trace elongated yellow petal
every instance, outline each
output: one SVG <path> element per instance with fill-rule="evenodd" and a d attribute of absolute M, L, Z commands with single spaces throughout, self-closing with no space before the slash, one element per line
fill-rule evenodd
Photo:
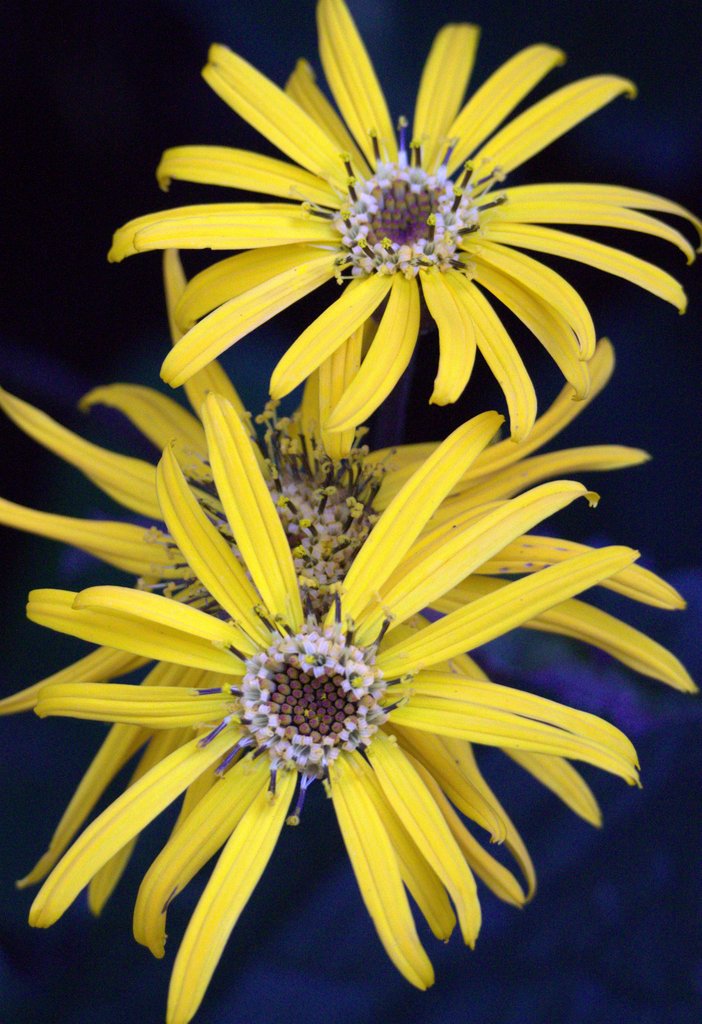
<path fill-rule="evenodd" d="M 275 246 L 305 242 L 314 242 L 332 245 L 338 242 L 338 233 L 328 219 L 312 215 L 301 205 L 290 203 L 222 203 L 181 207 L 146 215 L 133 219 L 115 232 L 108 259 L 113 262 L 119 262 L 126 257 L 141 252 L 167 248 L 228 250 Z"/>
<path fill-rule="evenodd" d="M 389 292 L 392 285 L 392 277 L 385 275 L 373 275 L 363 279 L 357 279 L 345 288 L 340 298 L 331 304 L 296 340 L 287 350 L 273 372 L 270 383 L 270 395 L 275 399 L 284 397 L 316 369 L 359 327 L 371 316 Z"/>
<path fill-rule="evenodd" d="M 516 280 L 538 297 L 543 297 L 548 304 L 559 312 L 575 332 L 582 359 L 590 359 L 594 353 L 596 342 L 594 327 L 590 313 L 581 297 L 563 277 L 543 264 L 520 252 L 492 240 L 492 224 L 485 227 L 485 236 L 476 244 L 480 247 L 474 256 L 475 262 L 493 267 Z"/>
<path fill-rule="evenodd" d="M 88 907 L 95 916 L 99 916 L 128 864 L 138 839 L 138 833 L 120 848 L 91 878 L 88 888 Z M 190 739 L 190 730 L 172 729 L 152 737 L 142 754 L 129 782 L 129 788 L 143 777 L 155 766 Z"/>
<path fill-rule="evenodd" d="M 481 565 L 479 572 L 494 575 L 533 572 L 552 564 L 562 561 L 592 548 L 566 539 L 545 537 L 534 535 L 526 535 L 506 546 L 494 559 L 489 559 Z M 632 565 L 604 581 L 602 585 L 632 599 L 661 608 L 678 609 L 685 607 L 685 601 L 675 588 L 651 571 L 639 565 Z"/>
<path fill-rule="evenodd" d="M 343 765 L 335 764 L 331 780 L 331 792 L 338 821 L 363 900 L 389 957 L 405 978 L 418 988 L 425 989 L 433 983 L 434 977 L 431 964 L 419 941 L 403 885 L 399 864 L 386 827 L 385 817 L 373 797 L 373 779 L 357 764 L 358 754 L 344 759 Z"/>
<path fill-rule="evenodd" d="M 61 426 L 48 416 L 0 388 L 0 407 L 16 424 L 19 428 L 43 446 L 82 471 L 87 477 L 107 494 L 126 508 L 153 519 L 158 519 L 160 515 L 155 489 L 155 470 L 153 466 L 139 459 L 114 453 L 86 441 Z"/>
<path fill-rule="evenodd" d="M 480 263 L 475 264 L 473 278 L 477 283 L 481 284 L 512 311 L 538 339 L 557 364 L 567 381 L 572 385 L 576 398 L 582 399 L 587 396 L 590 386 L 589 364 L 582 360 L 573 330 L 559 311 L 545 302 L 542 296 L 535 294 L 523 286 L 521 282 L 503 273 L 495 267 Z"/>
<path fill-rule="evenodd" d="M 687 304 L 686 296 L 681 286 L 671 275 L 650 263 L 616 248 L 578 236 L 532 224 L 514 223 L 504 225 L 495 218 L 486 229 L 492 241 L 510 246 L 519 246 L 581 262 L 632 282 L 675 306 L 679 312 L 684 312 Z"/>
<path fill-rule="evenodd" d="M 613 75 L 597 75 L 582 79 L 561 88 L 530 107 L 515 118 L 488 140 L 473 158 L 475 165 L 480 168 L 482 174 L 487 174 L 495 167 L 503 173 L 510 172 L 583 120 L 622 94 L 632 98 L 637 94 L 634 85 L 628 80 Z"/>
<path fill-rule="evenodd" d="M 375 735 L 367 753 L 385 795 L 422 854 L 446 887 L 454 903 L 464 941 L 473 947 L 480 928 L 481 916 L 474 879 L 440 811 L 417 771 L 398 745 L 380 731 Z"/>
<path fill-rule="evenodd" d="M 117 725 L 110 730 L 75 791 L 54 832 L 48 848 L 31 871 L 16 884 L 20 889 L 41 881 L 55 865 L 69 844 L 115 776 L 137 751 L 149 738 L 149 732 L 132 726 Z"/>
<path fill-rule="evenodd" d="M 669 242 L 681 250 L 690 264 L 695 259 L 695 251 L 684 235 L 661 220 L 610 201 L 584 198 L 577 183 L 573 188 L 572 196 L 565 185 L 552 186 L 548 184 L 520 186 L 504 190 L 506 201 L 497 214 L 490 214 L 503 223 L 541 223 L 576 224 L 618 228 L 653 235 Z M 609 186 L 599 186 L 603 191 Z"/>
<path fill-rule="evenodd" d="M 561 758 L 526 751 L 506 750 L 505 753 L 557 796 L 575 813 L 598 828 L 602 822 L 602 816 L 596 799 L 590 788 L 577 770 L 567 761 Z"/>
<path fill-rule="evenodd" d="M 454 403 L 462 393 L 472 373 L 476 352 L 475 325 L 466 305 L 458 299 L 454 289 L 450 287 L 449 275 L 429 271 L 420 274 L 422 293 L 428 309 L 438 328 L 439 334 L 439 365 L 430 402 L 441 405 Z"/>
<path fill-rule="evenodd" d="M 489 442 L 500 425 L 501 418 L 497 413 L 489 412 L 475 417 L 455 430 L 426 461 L 397 494 L 382 514 L 365 543 L 355 558 L 344 582 L 345 592 L 343 600 L 344 614 L 353 618 L 359 615 L 378 589 L 397 566 L 436 509 L 474 458 Z"/>
<path fill-rule="evenodd" d="M 416 102 L 413 125 L 413 138 L 422 144 L 422 164 L 431 171 L 443 156 L 450 136 L 449 130 L 457 114 L 473 69 L 480 33 L 479 27 L 473 24 L 447 24 L 441 28 L 434 39 L 423 70 Z"/>
<path fill-rule="evenodd" d="M 324 424 L 324 430 L 331 432 L 352 429 L 365 421 L 380 405 L 397 383 L 411 360 L 419 330 L 420 314 L 419 290 L 415 280 L 397 274 L 392 277 L 392 285 L 387 306 L 375 336 L 358 372 Z"/>
<path fill-rule="evenodd" d="M 93 389 L 81 399 L 80 408 L 85 411 L 98 404 L 119 410 L 160 450 L 175 438 L 179 443 L 191 446 L 200 453 L 205 453 L 205 437 L 201 426 L 194 416 L 173 399 L 150 388 L 137 385 L 114 384 Z"/>
<path fill-rule="evenodd" d="M 368 164 L 343 122 L 329 101 L 316 83 L 315 74 L 309 62 L 302 58 L 297 61 L 294 71 L 288 79 L 285 88 L 286 93 L 319 125 L 324 129 L 329 138 L 335 141 L 339 148 L 340 153 L 349 153 L 353 167 L 366 178 L 370 172 Z"/>
<path fill-rule="evenodd" d="M 160 187 L 167 191 L 173 178 L 197 183 L 222 186 L 300 201 L 308 201 L 331 207 L 339 206 L 336 192 L 316 175 L 280 160 L 244 150 L 221 146 L 184 146 L 165 150 L 156 172 Z"/>
<path fill-rule="evenodd" d="M 238 676 L 243 673 L 243 663 L 223 646 L 189 632 L 171 628 L 154 621 L 106 610 L 78 609 L 74 608 L 75 593 L 57 590 L 35 590 L 30 593 L 27 614 L 30 620 L 44 626 L 95 643 L 109 645 L 141 656 Z M 200 619 L 193 620 L 186 615 L 188 627 L 193 622 L 200 623 Z M 195 609 L 181 607 L 183 612 L 195 612 Z M 215 629 L 207 626 L 207 632 L 211 635 Z M 196 613 L 204 618 L 212 618 L 202 613 Z M 127 591 L 136 595 L 138 591 Z M 90 588 L 94 591 L 104 588 Z"/>
<path fill-rule="evenodd" d="M 310 116 L 279 88 L 242 58 L 221 45 L 215 44 L 209 50 L 209 62 L 203 70 L 203 77 L 220 98 L 288 157 L 314 174 L 343 187 L 344 171 L 336 142 Z"/>
<path fill-rule="evenodd" d="M 146 659 L 134 655 L 128 652 L 115 650 L 109 647 L 101 647 L 63 669 L 18 692 L 0 700 L 0 715 L 10 714 L 33 709 L 40 691 L 46 685 L 68 681 L 82 682 L 87 681 L 104 681 L 124 675 L 146 664 Z"/>
<path fill-rule="evenodd" d="M 621 777 L 630 785 L 639 781 L 635 761 L 612 750 L 609 746 L 570 732 L 504 712 L 486 711 L 480 714 L 456 702 L 446 702 L 438 698 L 415 696 L 409 704 L 393 712 L 399 724 L 411 729 L 423 730 L 476 743 L 537 752 L 581 760 Z"/>
<path fill-rule="evenodd" d="M 476 786 L 465 770 L 465 758 L 456 757 L 446 744 L 446 738 L 417 730 L 401 728 L 393 718 L 392 727 L 393 733 L 397 732 L 402 748 L 426 767 L 446 795 L 464 815 L 488 832 L 493 842 L 502 843 L 507 835 L 506 823 L 497 803 L 487 794 Z"/>
<path fill-rule="evenodd" d="M 35 711 L 40 718 L 55 716 L 138 725 L 151 729 L 183 728 L 215 723 L 226 717 L 230 694 L 201 695 L 179 687 L 150 686 L 145 687 L 122 684 L 63 683 L 45 687 L 41 692 Z"/>
<path fill-rule="evenodd" d="M 465 500 L 474 506 L 483 502 L 509 497 L 538 482 L 564 473 L 573 474 L 582 472 L 605 471 L 638 465 L 647 461 L 651 457 L 643 450 L 617 445 L 595 445 L 572 449 L 567 449 L 527 458 L 510 466 L 474 485 L 461 496 L 457 496 L 456 501 Z M 449 514 L 450 510 L 446 507 L 441 511 Z"/>
<path fill-rule="evenodd" d="M 523 362 L 501 321 L 481 292 L 467 279 L 460 275 L 447 276 L 447 284 L 453 291 L 456 298 L 465 308 L 474 325 L 477 345 L 479 349 L 505 396 L 509 412 L 511 436 L 514 441 L 520 441 L 527 437 L 535 420 L 537 406 L 535 392 Z"/>
<path fill-rule="evenodd" d="M 168 1024 L 186 1024 L 197 1010 L 229 936 L 238 918 L 270 858 L 286 816 L 297 778 L 295 772 L 284 772 L 279 776 L 274 799 L 265 790 L 259 793 L 247 809 L 219 858 L 218 862 L 190 920 L 176 958 L 170 984 L 167 1017 Z"/>
<path fill-rule="evenodd" d="M 232 743 L 233 730 L 226 730 L 202 749 L 197 738 L 185 744 L 160 762 L 112 803 L 85 831 L 52 872 L 34 901 L 30 913 L 30 924 L 36 927 L 48 927 L 59 918 L 94 874 L 123 846 L 144 828 L 198 776 L 226 752 Z"/>
<path fill-rule="evenodd" d="M 330 432 L 322 426 L 328 419 L 331 409 L 335 407 L 357 374 L 360 366 L 365 337 L 369 332 L 370 320 L 355 330 L 346 342 L 337 349 L 321 364 L 317 373 L 307 380 L 316 382 L 316 399 L 313 420 L 308 416 L 303 432 L 306 436 L 321 436 L 325 451 L 334 459 L 341 459 L 347 456 L 353 444 L 355 436 L 355 427 L 342 431 Z"/>
<path fill-rule="evenodd" d="M 410 704 L 428 697 L 445 701 L 447 711 L 449 703 L 461 714 L 459 705 L 465 705 L 478 721 L 486 711 L 490 718 L 494 712 L 515 715 L 553 726 L 587 738 L 607 747 L 620 756 L 634 763 L 636 757 L 633 745 L 620 730 L 594 715 L 527 692 L 488 681 L 467 679 L 453 673 L 424 671 L 414 678 L 410 687 L 412 693 Z"/>
<path fill-rule="evenodd" d="M 304 620 L 296 575 L 289 544 L 254 453 L 251 441 L 234 409 L 218 396 L 210 395 L 202 408 L 213 474 L 220 499 L 244 562 L 269 612 L 275 616 L 279 615 L 296 630 Z"/>
<path fill-rule="evenodd" d="M 333 256 L 329 253 L 312 253 L 309 258 L 298 262 L 279 273 L 275 273 L 275 261 L 271 266 L 271 274 L 249 289 L 230 299 L 190 330 L 172 349 L 164 361 L 161 372 L 164 380 L 175 387 L 183 383 L 242 337 L 331 278 L 334 273 Z"/>
<path fill-rule="evenodd" d="M 164 956 L 166 935 L 166 912 L 171 903 L 200 869 L 221 847 L 228 839 L 254 799 L 268 784 L 270 764 L 266 758 L 254 762 L 248 761 L 234 765 L 222 778 L 215 781 L 208 792 L 194 807 L 154 861 L 139 889 L 134 911 L 134 938 L 150 949 L 154 956 L 160 958 Z"/>
<path fill-rule="evenodd" d="M 190 489 L 171 449 L 167 448 L 157 469 L 157 488 L 163 516 L 171 533 L 195 575 L 233 619 L 244 627 L 245 633 L 267 645 L 269 636 L 259 617 L 253 611 L 259 599 L 241 564 L 234 555 L 228 542 L 211 523 Z M 240 636 L 238 640 L 248 647 L 248 653 L 253 653 L 251 642 Z"/>
<path fill-rule="evenodd" d="M 125 523 L 77 519 L 38 511 L 0 498 L 0 523 L 9 526 L 66 543 L 78 548 L 132 575 L 166 577 L 181 572 L 172 568 L 178 560 L 177 553 L 162 540 L 158 539 L 142 527 Z"/>
<path fill-rule="evenodd" d="M 348 126 L 372 167 L 376 165 L 370 133 L 376 131 L 381 147 L 381 154 L 385 153 L 388 160 L 397 161 L 397 147 L 388 109 L 364 45 L 353 20 L 343 0 L 320 0 L 317 9 L 317 20 L 320 56 L 328 85 Z"/>
<path fill-rule="evenodd" d="M 518 188 L 519 194 L 526 193 L 527 188 L 545 187 L 554 197 L 561 196 L 568 202 L 602 203 L 669 214 L 684 218 L 694 227 L 702 239 L 702 220 L 681 205 L 658 195 L 635 189 L 621 186 L 585 183 L 551 183 L 546 186 L 526 186 Z M 510 196 L 516 189 L 510 189 Z"/>
<path fill-rule="evenodd" d="M 612 546 L 574 557 L 568 561 L 511 583 L 500 594 L 489 594 L 421 630 L 416 639 L 383 649 L 378 659 L 378 666 L 388 677 L 393 678 L 451 657 L 455 653 L 471 650 L 520 625 L 551 607 L 594 585 L 630 564 L 638 557 L 638 552 L 626 547 Z"/>
<path fill-rule="evenodd" d="M 516 906 L 523 906 L 526 901 L 526 896 L 521 887 L 510 871 L 489 855 L 467 829 L 460 820 L 431 773 L 425 769 L 421 763 L 414 762 L 416 769 L 427 787 L 447 823 L 456 842 L 471 869 L 503 900 Z"/>
<path fill-rule="evenodd" d="M 508 115 L 548 72 L 565 60 L 564 54 L 556 48 L 542 44 L 537 44 L 520 51 L 497 69 L 471 97 L 446 132 L 448 139 L 456 138 L 458 142 L 448 166 L 449 174 L 453 172 Z"/>
<path fill-rule="evenodd" d="M 137 590 L 133 588 L 107 585 L 88 588 L 78 593 L 73 601 L 73 608 L 79 611 L 87 609 L 120 617 L 129 616 L 151 624 L 161 625 L 171 630 L 179 630 L 194 637 L 198 637 L 224 648 L 239 641 L 240 635 L 230 624 L 190 606 L 155 593 Z"/>
<path fill-rule="evenodd" d="M 382 790 L 370 768 L 354 754 L 354 762 L 365 785 L 365 793 L 371 798 L 395 854 L 403 881 L 426 919 L 434 935 L 441 940 L 447 941 L 455 928 L 456 920 L 445 889 L 435 872 L 431 868 L 402 824 L 384 795 Z"/>
<path fill-rule="evenodd" d="M 420 538 L 397 567 L 393 574 L 380 589 L 382 604 L 382 614 L 402 622 L 440 596 L 476 569 L 487 558 L 501 549 L 506 539 L 518 537 L 530 527 L 565 507 L 577 498 L 589 495 L 583 485 L 568 481 L 557 481 L 532 489 L 483 516 L 476 522 L 470 520 L 464 525 L 454 521 Z M 366 625 L 364 618 L 358 625 Z"/>

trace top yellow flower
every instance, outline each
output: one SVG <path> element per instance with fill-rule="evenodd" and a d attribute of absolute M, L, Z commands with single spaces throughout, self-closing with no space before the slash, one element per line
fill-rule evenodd
<path fill-rule="evenodd" d="M 620 77 L 598 74 L 563 87 L 502 124 L 536 84 L 564 58 L 560 50 L 541 44 L 525 48 L 492 74 L 463 106 L 462 99 L 474 62 L 479 30 L 470 24 L 448 24 L 437 34 L 422 74 L 411 135 L 405 117 L 398 120 L 397 136 L 366 50 L 343 0 L 319 0 L 318 11 L 321 62 L 343 122 L 316 85 L 309 64 L 300 60 L 283 91 L 222 45 L 213 45 L 203 77 L 223 100 L 296 164 L 225 147 L 191 146 L 167 150 L 156 173 L 165 188 L 173 178 L 232 187 L 285 198 L 285 203 L 226 203 L 183 207 L 137 218 L 116 232 L 110 258 L 117 261 L 135 252 L 168 247 L 249 250 L 219 262 L 191 280 L 175 314 L 186 334 L 164 361 L 163 378 L 176 387 L 261 323 L 332 278 L 351 283 L 291 346 L 272 374 L 271 395 L 285 396 L 340 349 L 387 300 L 377 332 L 354 382 L 332 406 L 325 430 L 348 430 L 366 419 L 389 394 L 409 362 L 420 329 L 420 293 L 439 330 L 440 360 L 431 401 L 442 405 L 456 400 L 465 388 L 478 348 L 505 392 L 514 439 L 528 435 L 536 415 L 535 391 L 521 358 L 483 289 L 508 307 L 541 340 L 581 399 L 587 394 L 596 333 L 584 301 L 564 278 L 520 250 L 527 249 L 577 260 L 630 280 L 684 310 L 686 298 L 679 284 L 664 270 L 615 248 L 541 225 L 572 224 L 614 227 L 655 235 L 679 247 L 691 262 L 695 252 L 685 236 L 644 210 L 686 217 L 702 233 L 702 223 L 679 205 L 651 194 L 618 186 L 559 183 L 496 189 L 508 173 L 620 94 L 634 95 L 634 85 Z"/>

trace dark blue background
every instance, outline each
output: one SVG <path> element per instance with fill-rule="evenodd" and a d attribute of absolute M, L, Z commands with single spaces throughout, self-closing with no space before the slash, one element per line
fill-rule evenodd
<path fill-rule="evenodd" d="M 314 791 L 301 828 L 288 831 L 229 944 L 198 1019 L 200 1024 L 406 1021 L 487 1024 L 687 1024 L 702 1018 L 702 952 L 700 929 L 700 701 L 671 693 L 558 641 L 516 637 L 485 652 L 494 676 L 602 713 L 627 730 L 640 750 L 644 787 L 640 792 L 588 771 L 606 816 L 602 833 L 584 825 L 492 751 L 482 760 L 533 854 L 540 880 L 538 899 L 521 913 L 483 893 L 484 927 L 475 953 L 428 939 L 438 985 L 426 995 L 413 991 L 389 965 L 362 906 L 327 802 Z M 245 4 L 164 0 L 99 4 L 58 2 L 6 5 L 2 29 L 5 124 L 0 382 L 96 440 L 130 451 L 138 442 L 114 417 L 95 413 L 88 428 L 74 403 L 87 388 L 119 378 L 155 385 L 166 344 L 157 255 L 138 257 L 116 268 L 105 261 L 111 231 L 128 218 L 156 208 L 213 198 L 216 191 L 175 185 L 169 198 L 159 193 L 152 175 L 162 148 L 180 143 L 224 143 L 265 149 L 265 144 L 223 106 L 198 77 L 210 40 L 225 41 L 281 83 L 300 54 L 317 63 L 312 1 Z M 529 163 L 520 179 L 618 182 L 661 193 L 700 211 L 702 77 L 698 55 L 702 10 L 698 2 L 447 3 L 356 2 L 351 4 L 380 72 L 394 114 L 411 113 L 421 65 L 434 32 L 446 20 L 475 20 L 484 26 L 474 84 L 520 47 L 542 40 L 564 47 L 570 59 L 535 95 L 582 75 L 609 70 L 632 77 L 641 89 L 636 103 L 619 100 Z M 701 272 L 661 243 L 634 238 L 631 248 L 679 276 L 692 298 L 686 317 L 627 284 L 570 263 L 562 268 L 589 301 L 599 332 L 609 334 L 617 346 L 618 370 L 608 390 L 565 436 L 567 445 L 615 440 L 648 448 L 655 460 L 627 473 L 587 478 L 604 495 L 598 511 L 560 517 L 563 532 L 634 545 L 689 596 L 686 615 L 634 610 L 628 617 L 673 647 L 701 679 L 699 645 L 702 592 L 699 551 L 699 339 L 702 305 Z M 161 965 L 131 940 L 132 896 L 164 829 L 152 828 L 101 920 L 91 921 L 82 901 L 47 933 L 26 926 L 30 895 L 12 888 L 46 846 L 51 831 L 102 734 L 100 726 L 28 716 L 2 721 L 3 841 L 0 845 L 0 1023 L 7 1024 L 155 1023 L 163 1018 L 169 966 L 197 889 L 179 898 L 171 913 L 171 949 Z M 2 532 L 5 602 L 1 693 L 11 693 L 79 655 L 84 648 L 24 622 L 23 597 L 32 586 L 80 587 L 115 575 L 37 539 Z M 105 497 L 2 422 L 0 494 L 65 514 L 116 514 Z M 226 362 L 252 407 L 260 406 L 273 360 L 325 299 L 320 295 L 240 344 Z M 480 372 L 457 410 L 424 407 L 435 369 L 435 351 L 425 345 L 416 365 L 408 438 L 442 437 L 454 422 L 500 399 Z M 533 343 L 524 342 L 544 406 L 558 386 L 557 376 Z"/>

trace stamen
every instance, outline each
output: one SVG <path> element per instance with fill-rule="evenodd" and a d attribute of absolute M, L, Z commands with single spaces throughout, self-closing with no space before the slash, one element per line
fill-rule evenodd
<path fill-rule="evenodd" d="M 290 826 L 297 826 L 300 822 L 300 818 L 304 804 L 307 791 L 314 781 L 316 781 L 316 777 L 307 775 L 302 775 L 300 781 L 298 796 L 295 807 L 292 813 L 286 820 L 286 824 Z"/>
<path fill-rule="evenodd" d="M 375 129 L 371 129 L 369 132 L 373 148 L 374 156 L 377 166 L 381 161 L 381 156 L 380 151 L 377 131 Z"/>
<path fill-rule="evenodd" d="M 228 715 L 209 733 L 198 741 L 198 747 L 203 748 L 209 745 L 227 726 L 231 721 L 231 715 Z"/>

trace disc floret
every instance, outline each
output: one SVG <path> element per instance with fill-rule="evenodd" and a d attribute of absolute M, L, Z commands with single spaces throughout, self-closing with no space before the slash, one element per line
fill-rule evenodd
<path fill-rule="evenodd" d="M 246 662 L 246 673 L 241 684 L 240 717 L 259 751 L 267 750 L 273 771 L 295 769 L 311 780 L 326 777 L 330 765 L 342 751 L 363 750 L 388 716 L 380 702 L 386 690 L 386 683 L 375 665 L 375 647 L 364 648 L 355 645 L 339 623 L 324 628 L 311 621 L 295 635 L 282 637 Z"/>

